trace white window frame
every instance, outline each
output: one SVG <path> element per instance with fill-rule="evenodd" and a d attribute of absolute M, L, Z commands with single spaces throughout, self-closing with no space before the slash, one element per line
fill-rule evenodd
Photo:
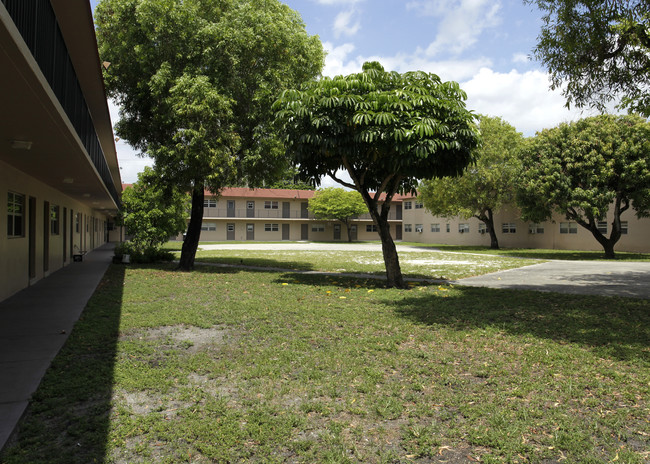
<path fill-rule="evenodd" d="M 517 232 L 517 228 L 516 223 L 509 222 L 511 223 L 502 223 L 502 233 L 505 234 L 516 234 Z"/>
<path fill-rule="evenodd" d="M 458 232 L 463 234 L 471 232 L 470 231 L 470 227 L 469 223 L 459 223 L 458 226 Z"/>
<path fill-rule="evenodd" d="M 266 223 L 264 226 L 265 233 L 266 232 L 278 232 L 279 230 L 279 224 L 275 223 Z"/>
<path fill-rule="evenodd" d="M 431 226 L 431 232 L 434 233 L 438 233 L 441 231 L 440 224 L 438 223 L 432 223 Z"/>
<path fill-rule="evenodd" d="M 487 225 L 483 222 L 479 222 L 478 226 L 478 230 L 479 234 L 486 234 L 487 232 Z"/>
<path fill-rule="evenodd" d="M 404 201 L 403 204 L 403 208 L 404 210 L 408 210 L 412 209 L 412 201 Z"/>
<path fill-rule="evenodd" d="M 19 238 L 25 236 L 25 223 L 26 225 L 25 216 L 25 195 L 13 192 L 8 192 L 7 203 L 8 206 L 7 219 L 8 224 L 7 231 L 8 238 Z M 16 227 L 17 223 L 20 226 Z"/>
<path fill-rule="evenodd" d="M 620 222 L 621 226 L 621 234 L 623 235 L 627 235 L 628 233 L 628 221 L 622 221 Z"/>
<path fill-rule="evenodd" d="M 264 202 L 264 209 L 279 209 L 279 205 L 278 201 L 274 201 L 268 200 Z"/>
<path fill-rule="evenodd" d="M 311 231 L 314 232 L 323 232 L 325 231 L 325 227 L 324 224 L 312 224 Z"/>
<path fill-rule="evenodd" d="M 404 232 L 412 232 L 412 224 L 404 224 Z"/>
<path fill-rule="evenodd" d="M 544 227 L 542 224 L 538 223 L 530 223 L 529 226 L 529 234 L 543 234 L 544 232 Z"/>
<path fill-rule="evenodd" d="M 608 232 L 608 225 L 607 221 L 597 221 L 597 224 L 596 224 L 598 231 L 604 235 L 606 235 Z"/>
<path fill-rule="evenodd" d="M 215 231 L 217 230 L 217 226 L 215 222 L 202 222 L 201 229 L 201 231 Z"/>
<path fill-rule="evenodd" d="M 378 232 L 378 230 L 376 224 L 367 224 L 366 227 L 366 232 Z"/>
<path fill-rule="evenodd" d="M 560 222 L 560 234 L 577 234 L 577 223 L 575 222 Z"/>
<path fill-rule="evenodd" d="M 217 200 L 214 198 L 207 198 L 205 199 L 204 200 L 204 208 L 213 208 L 217 207 Z"/>

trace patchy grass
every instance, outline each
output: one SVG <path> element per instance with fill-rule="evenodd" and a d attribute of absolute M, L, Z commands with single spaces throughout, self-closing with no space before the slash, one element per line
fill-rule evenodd
<path fill-rule="evenodd" d="M 196 262 L 242 265 L 297 270 L 311 270 L 350 273 L 359 273 L 385 275 L 385 267 L 381 251 L 303 251 L 241 250 L 198 250 L 196 257 Z M 399 254 L 403 276 L 414 278 L 452 280 L 535 264 L 543 261 L 527 259 L 440 252 L 403 252 Z"/>
<path fill-rule="evenodd" d="M 646 463 L 650 458 L 650 301 L 432 285 L 405 290 L 383 289 L 374 281 L 272 272 L 252 272 L 204 267 L 192 273 L 172 272 L 172 266 L 145 267 L 112 265 L 38 391 L 16 437 L 0 457 L 2 463 L 286 462 L 299 463 L 429 463 L 433 462 Z"/>

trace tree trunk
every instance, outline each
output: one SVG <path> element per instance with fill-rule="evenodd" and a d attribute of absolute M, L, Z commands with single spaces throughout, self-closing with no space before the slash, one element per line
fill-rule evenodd
<path fill-rule="evenodd" d="M 495 228 L 494 227 L 493 215 L 492 210 L 488 208 L 487 211 L 487 216 L 486 227 L 489 234 L 491 243 L 490 248 L 495 250 L 499 249 L 499 246 Z"/>
<path fill-rule="evenodd" d="M 378 227 L 382 246 L 383 257 L 385 264 L 388 288 L 407 288 L 403 279 L 395 244 L 390 233 L 390 227 L 388 221 L 388 209 L 384 203 L 381 214 L 375 210 L 371 210 L 370 213 Z"/>
<path fill-rule="evenodd" d="M 348 242 L 351 243 L 352 241 L 352 236 L 349 222 L 345 221 L 342 221 L 344 224 L 346 228 L 348 238 Z"/>
<path fill-rule="evenodd" d="M 178 269 L 184 271 L 189 271 L 193 269 L 195 257 L 200 237 L 203 213 L 204 197 L 204 189 L 202 183 L 195 185 L 192 192 L 191 214 L 186 235 L 182 247 L 181 255 Z"/>

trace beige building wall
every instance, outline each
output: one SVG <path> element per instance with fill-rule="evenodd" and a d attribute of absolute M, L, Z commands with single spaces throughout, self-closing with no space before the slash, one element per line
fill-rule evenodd
<path fill-rule="evenodd" d="M 507 207 L 495 213 L 494 222 L 500 247 L 509 248 L 525 248 L 586 250 L 601 251 L 602 247 L 589 231 L 557 214 L 549 221 L 537 225 L 521 220 L 517 208 Z M 423 208 L 415 208 L 409 209 L 405 207 L 403 216 L 404 240 L 412 242 L 469 246 L 490 246 L 490 239 L 488 233 L 480 233 L 481 221 L 475 218 L 470 219 L 435 217 Z M 650 253 L 650 218 L 637 219 L 633 211 L 628 210 L 622 215 L 621 220 L 627 222 L 627 233 L 622 235 L 615 247 L 615 251 L 639 252 Z M 606 219 L 608 237 L 611 230 L 613 218 L 612 208 Z M 415 228 L 422 225 L 422 232 L 417 232 Z"/>
<path fill-rule="evenodd" d="M 81 251 L 89 251 L 105 243 L 108 236 L 107 226 L 111 218 L 69 197 L 7 164 L 0 161 L 0 222 L 3 226 L 0 240 L 0 301 L 72 262 L 72 255 Z M 8 237 L 7 223 L 9 218 L 8 199 L 10 193 L 19 195 L 23 200 L 23 209 L 20 219 L 22 223 L 22 235 L 17 237 Z M 58 224 L 53 231 L 50 217 L 52 207 L 58 208 Z M 50 208 L 46 218 L 46 205 Z M 35 205 L 33 213 L 29 209 Z M 30 240 L 30 230 L 34 232 Z M 32 227 L 30 218 L 35 221 Z M 33 246 L 30 254 L 30 242 Z"/>

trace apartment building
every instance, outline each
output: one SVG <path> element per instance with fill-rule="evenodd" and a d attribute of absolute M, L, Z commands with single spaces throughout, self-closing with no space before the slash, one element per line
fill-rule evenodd
<path fill-rule="evenodd" d="M 0 203 L 0 301 L 73 262 L 73 256 L 100 246 L 107 241 L 118 209 L 121 181 L 90 6 L 88 0 L 0 0 Z"/>
<path fill-rule="evenodd" d="M 280 241 L 284 240 L 337 241 L 348 241 L 347 230 L 339 221 L 317 219 L 309 211 L 307 204 L 316 191 L 309 190 L 226 188 L 218 198 L 207 191 L 205 196 L 201 241 Z M 377 229 L 369 214 L 364 214 L 352 220 L 351 233 L 353 240 L 379 240 Z M 401 196 L 392 201 L 389 222 L 393 237 L 399 240 L 402 236 L 401 219 Z"/>
<path fill-rule="evenodd" d="M 588 230 L 558 214 L 554 215 L 553 220 L 538 224 L 522 221 L 518 209 L 511 206 L 496 212 L 494 216 L 494 223 L 500 247 L 507 248 L 525 248 L 587 250 L 601 251 L 602 247 Z M 403 237 L 405 241 L 424 243 L 434 243 L 469 246 L 490 246 L 490 238 L 483 222 L 475 218 L 468 219 L 436 217 L 427 211 L 417 197 L 412 196 L 403 199 Z M 634 211 L 628 210 L 622 216 L 623 235 L 615 247 L 615 251 L 642 252 L 650 252 L 650 218 L 636 218 Z M 610 234 L 613 214 L 610 210 L 610 214 L 599 223 L 599 227 L 604 234 Z"/>

